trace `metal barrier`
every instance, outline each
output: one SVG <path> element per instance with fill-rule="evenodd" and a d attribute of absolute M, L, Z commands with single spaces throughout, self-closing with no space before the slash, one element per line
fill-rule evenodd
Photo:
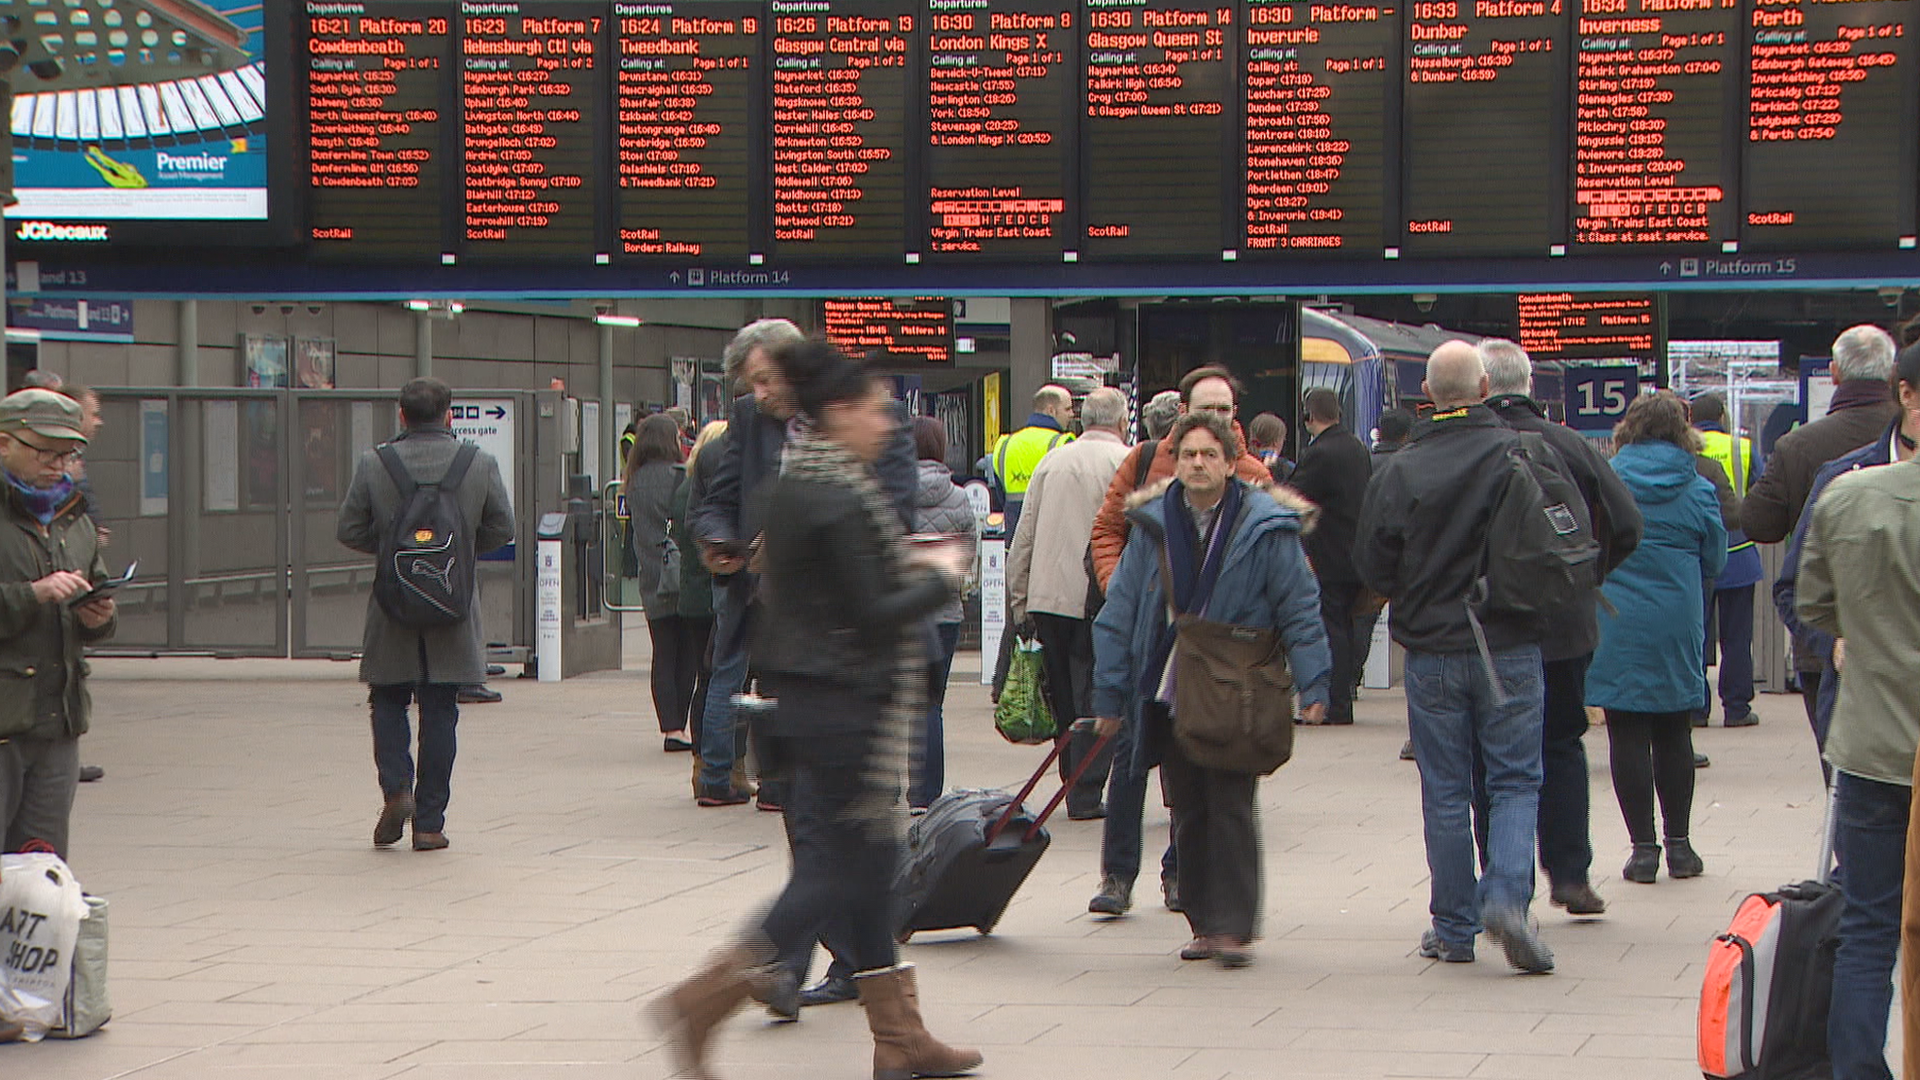
<path fill-rule="evenodd" d="M 105 559 L 115 569 L 138 557 L 144 576 L 120 591 L 120 627 L 106 651 L 124 653 L 196 652 L 227 656 L 347 657 L 359 650 L 374 566 L 372 557 L 343 548 L 334 537 L 338 513 L 361 453 L 398 432 L 398 415 L 392 391 L 152 388 L 100 390 L 103 426 L 87 450 L 87 471 L 111 536 Z M 516 543 L 480 562 L 480 615 L 497 657 L 521 658 L 532 645 L 534 523 L 538 504 L 556 497 L 565 462 L 540 470 L 541 433 L 551 428 L 557 394 L 491 390 L 456 396 L 456 430 L 475 437 L 499 458 L 515 501 Z M 494 410 L 504 414 L 490 428 L 463 430 L 462 401 L 480 422 Z M 563 457 L 560 440 L 548 435 L 550 455 Z"/>

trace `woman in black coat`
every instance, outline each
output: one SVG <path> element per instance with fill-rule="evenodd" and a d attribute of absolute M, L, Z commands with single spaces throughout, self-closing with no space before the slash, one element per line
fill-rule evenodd
<path fill-rule="evenodd" d="M 762 685 L 777 702 L 773 723 L 789 755 L 794 784 L 786 809 L 789 829 L 812 840 L 794 847 L 789 882 L 750 940 L 723 950 L 709 966 L 671 991 L 660 1008 L 685 1068 L 702 1076 L 711 1031 L 751 996 L 775 1009 L 799 990 L 791 971 L 770 966 L 773 957 L 809 949 L 830 920 L 837 923 L 874 1039 L 875 1080 L 958 1075 L 979 1066 L 982 1055 L 942 1045 L 923 1027 L 911 965 L 899 964 L 893 926 L 893 878 L 900 861 L 904 814 L 901 798 L 911 733 L 924 707 L 927 666 L 917 625 L 947 602 L 966 574 L 971 552 L 961 544 L 906 545 L 898 514 L 872 467 L 898 433 L 898 421 L 884 387 L 828 344 L 805 340 L 783 348 L 777 359 L 800 409 L 796 427 L 761 519 L 767 522 L 758 561 L 763 609 L 754 631 L 753 654 Z"/>

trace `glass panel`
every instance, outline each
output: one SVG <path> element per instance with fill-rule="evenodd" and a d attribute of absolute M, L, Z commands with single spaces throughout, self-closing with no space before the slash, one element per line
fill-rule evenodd
<path fill-rule="evenodd" d="M 101 406 L 102 425 L 89 443 L 84 469 L 99 510 L 98 522 L 110 532 L 103 556 L 110 570 L 117 573 L 136 557 L 142 565 L 138 578 L 117 592 L 118 622 L 115 636 L 101 646 L 106 649 L 141 648 L 167 648 L 167 570 L 171 555 L 163 500 L 156 514 L 142 515 L 143 501 L 149 510 L 156 509 L 154 492 L 142 490 L 154 481 L 143 481 L 143 437 L 142 405 L 139 399 L 102 397 Z M 165 443 L 160 444 L 160 475 L 165 476 Z M 164 433 L 165 427 L 150 420 L 146 423 Z M 160 416 L 166 417 L 165 403 L 160 401 Z M 164 487 L 157 493 L 164 499 Z"/>

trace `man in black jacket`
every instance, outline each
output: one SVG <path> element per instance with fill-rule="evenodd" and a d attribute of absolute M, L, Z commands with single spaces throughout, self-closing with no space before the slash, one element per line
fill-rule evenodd
<path fill-rule="evenodd" d="M 1591 861 L 1589 774 L 1583 739 L 1589 727 L 1585 706 L 1585 675 L 1598 641 L 1597 604 L 1599 582 L 1630 555 L 1640 542 L 1643 520 L 1630 492 L 1588 439 L 1547 417 L 1533 397 L 1532 362 L 1515 342 L 1489 338 L 1476 346 L 1487 371 L 1493 396 L 1486 403 L 1510 429 L 1537 433 L 1556 451 L 1586 501 L 1601 552 L 1600 571 L 1593 588 L 1549 622 L 1541 644 L 1544 678 L 1542 778 L 1538 819 L 1540 862 L 1549 877 L 1551 902 L 1578 916 L 1604 913 L 1606 903 L 1593 891 L 1588 880 Z"/>
<path fill-rule="evenodd" d="M 1469 622 L 1468 598 L 1486 563 L 1490 520 L 1514 470 L 1510 455 L 1519 440 L 1484 403 L 1490 386 L 1481 359 L 1471 344 L 1451 340 L 1433 351 L 1423 389 L 1436 411 L 1416 428 L 1412 442 L 1373 474 L 1361 511 L 1353 559 L 1366 585 L 1389 598 L 1392 635 L 1406 650 L 1406 685 L 1410 725 L 1421 778 L 1425 842 L 1430 873 L 1432 928 L 1422 936 L 1420 955 L 1449 962 L 1472 962 L 1478 929 L 1497 937 L 1511 966 L 1534 974 L 1553 970 L 1553 958 L 1529 921 L 1541 767 L 1543 686 L 1539 628 L 1532 621 L 1489 611 L 1483 622 L 1485 649 L 1476 649 L 1476 627 Z M 1483 765 L 1490 806 L 1488 857 L 1483 880 L 1476 880 L 1471 810 L 1475 753 Z"/>
<path fill-rule="evenodd" d="M 1303 402 L 1304 426 L 1309 439 L 1292 474 L 1290 485 L 1321 508 L 1317 527 L 1304 537 L 1304 546 L 1320 586 L 1321 612 L 1332 655 L 1331 701 L 1324 724 L 1352 725 L 1356 659 L 1355 614 L 1362 586 L 1354 565 L 1353 548 L 1360 508 L 1373 467 L 1368 448 L 1341 423 L 1342 409 L 1339 394 L 1328 388 L 1309 390 Z"/>

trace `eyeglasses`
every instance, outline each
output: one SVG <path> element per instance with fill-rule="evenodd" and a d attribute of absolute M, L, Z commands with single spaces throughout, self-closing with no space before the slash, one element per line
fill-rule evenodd
<path fill-rule="evenodd" d="M 80 449 L 62 450 L 43 447 L 22 438 L 14 433 L 13 439 L 36 453 L 41 463 L 50 466 L 64 466 L 81 460 L 84 452 Z"/>

